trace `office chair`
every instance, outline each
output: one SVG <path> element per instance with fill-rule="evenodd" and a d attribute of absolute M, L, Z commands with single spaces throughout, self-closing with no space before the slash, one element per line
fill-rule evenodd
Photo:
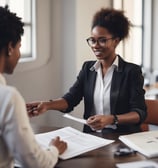
<path fill-rule="evenodd" d="M 141 127 L 142 131 L 149 131 L 149 124 L 156 125 L 158 126 L 158 100 L 154 100 L 146 99 L 145 102 L 146 102 L 147 110 L 147 117 L 145 121 L 141 124 Z"/>

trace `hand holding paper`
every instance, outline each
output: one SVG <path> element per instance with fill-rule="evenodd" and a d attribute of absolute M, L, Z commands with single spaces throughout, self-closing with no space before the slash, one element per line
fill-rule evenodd
<path fill-rule="evenodd" d="M 63 116 L 65 117 L 73 120 L 79 122 L 83 124 L 86 124 L 87 126 L 87 121 L 85 119 L 81 119 L 73 116 L 69 114 L 64 114 Z"/>

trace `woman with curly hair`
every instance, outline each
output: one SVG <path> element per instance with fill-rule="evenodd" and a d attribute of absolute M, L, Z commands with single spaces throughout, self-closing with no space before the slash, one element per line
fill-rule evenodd
<path fill-rule="evenodd" d="M 88 61 L 84 63 L 80 72 L 75 82 L 68 92 L 61 98 L 46 102 L 45 100 L 40 106 L 40 102 L 31 103 L 27 105 L 28 111 L 31 116 L 37 115 L 45 112 L 48 110 L 59 110 L 65 113 L 72 111 L 75 106 L 79 104 L 82 99 L 84 99 L 84 117 L 87 121 L 87 125 L 84 126 L 84 132 L 98 131 L 99 130 L 105 133 L 110 132 L 121 132 L 128 133 L 140 131 L 140 125 L 145 119 L 147 114 L 144 96 L 143 84 L 144 80 L 142 74 L 141 69 L 138 65 L 124 61 L 122 57 L 116 53 L 116 48 L 122 40 L 128 37 L 131 24 L 127 17 L 125 16 L 123 11 L 119 10 L 103 8 L 95 13 L 92 21 L 91 32 L 91 37 L 87 38 L 87 42 L 97 59 L 97 61 Z"/>

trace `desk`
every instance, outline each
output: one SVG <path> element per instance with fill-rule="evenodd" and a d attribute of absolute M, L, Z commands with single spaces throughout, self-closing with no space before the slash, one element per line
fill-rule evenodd
<path fill-rule="evenodd" d="M 74 158 L 67 160 L 59 160 L 59 161 L 56 166 L 56 168 L 116 168 L 116 163 L 121 163 L 135 161 L 145 160 L 148 159 L 144 156 L 138 153 L 134 155 L 128 156 L 118 157 L 114 157 L 113 153 L 117 148 L 118 146 L 123 145 L 125 145 L 120 141 L 118 139 L 119 135 L 115 133 L 116 134 L 108 134 L 104 135 L 101 133 L 93 133 L 93 135 L 94 135 L 108 139 L 112 139 L 116 141 L 115 142 L 111 144 L 97 149 L 83 154 Z M 33 131 L 34 129 L 35 133 L 40 133 L 50 131 L 57 129 L 58 128 L 48 127 L 41 127 L 33 126 Z M 150 160 L 152 160 L 158 162 L 158 157 L 156 158 Z"/>

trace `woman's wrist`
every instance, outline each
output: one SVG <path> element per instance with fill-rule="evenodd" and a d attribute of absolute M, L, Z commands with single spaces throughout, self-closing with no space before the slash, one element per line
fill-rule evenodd
<path fill-rule="evenodd" d="M 111 124 L 116 125 L 118 125 L 119 121 L 118 122 L 118 118 L 116 114 L 114 114 L 113 117 L 113 123 Z"/>
<path fill-rule="evenodd" d="M 45 104 L 46 111 L 53 109 L 52 108 L 52 104 L 53 100 L 48 100 L 50 101 L 46 101 Z"/>

